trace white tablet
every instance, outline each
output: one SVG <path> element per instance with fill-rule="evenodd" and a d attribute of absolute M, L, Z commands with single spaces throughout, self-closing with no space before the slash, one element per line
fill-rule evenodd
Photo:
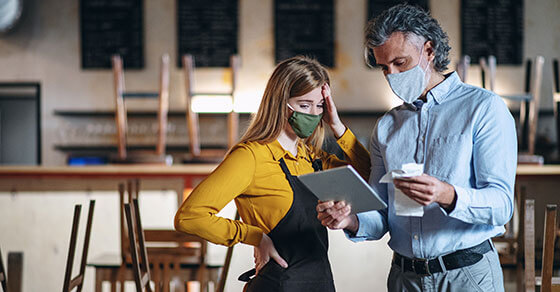
<path fill-rule="evenodd" d="M 362 177 L 358 173 L 352 166 L 348 165 L 347 166 L 339 167 L 298 176 L 301 182 L 322 201 L 341 201 L 343 200 L 349 203 L 352 207 L 351 213 L 354 214 L 362 212 L 387 208 L 386 204 Z"/>

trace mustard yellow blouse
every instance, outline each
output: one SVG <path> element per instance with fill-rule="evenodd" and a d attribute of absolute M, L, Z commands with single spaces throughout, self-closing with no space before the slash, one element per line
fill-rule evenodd
<path fill-rule="evenodd" d="M 297 158 L 288 151 L 284 150 L 278 141 L 266 144 L 251 142 L 238 144 L 234 149 L 214 171 L 192 191 L 177 212 L 175 219 L 175 227 L 178 231 L 197 235 L 211 242 L 228 246 L 241 242 L 255 246 L 259 245 L 263 234 L 271 231 L 290 209 L 293 199 L 292 190 L 280 166 L 279 160 L 283 158 L 292 175 L 299 175 L 313 172 L 312 162 L 316 157 L 304 144 L 298 147 Z M 370 170 L 370 160 L 368 152 L 349 129 L 336 141 L 344 152 L 348 161 L 340 160 L 335 156 L 322 152 L 323 169 L 325 169 L 351 164 L 367 181 Z M 231 201 L 234 199 L 242 221 L 231 220 L 215 215 Z"/>

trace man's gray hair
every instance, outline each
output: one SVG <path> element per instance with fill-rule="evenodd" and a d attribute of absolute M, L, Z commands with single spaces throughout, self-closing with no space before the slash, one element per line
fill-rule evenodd
<path fill-rule="evenodd" d="M 383 45 L 393 32 L 400 32 L 404 33 L 407 39 L 412 36 L 411 34 L 421 37 L 426 41 L 431 41 L 434 49 L 434 67 L 436 71 L 441 72 L 447 69 L 447 66 L 450 62 L 448 55 L 450 49 L 448 37 L 441 27 L 438 22 L 425 11 L 419 7 L 406 4 L 400 4 L 387 9 L 374 19 L 368 22 L 366 30 L 366 47 L 371 49 Z M 416 42 L 413 37 L 409 40 Z"/>

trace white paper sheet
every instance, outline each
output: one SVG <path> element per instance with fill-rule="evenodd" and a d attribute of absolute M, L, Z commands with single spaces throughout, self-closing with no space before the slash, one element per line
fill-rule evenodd
<path fill-rule="evenodd" d="M 401 216 L 407 216 L 422 217 L 424 213 L 424 209 L 422 205 L 418 203 L 411 199 L 401 191 L 395 187 L 394 200 L 393 204 L 395 209 L 396 215 Z M 380 179 L 380 183 L 393 183 L 393 179 L 399 178 L 401 179 L 405 179 L 409 177 L 418 176 L 422 174 L 424 169 L 424 164 L 409 163 L 402 165 L 401 169 L 393 170 L 387 173 Z"/>

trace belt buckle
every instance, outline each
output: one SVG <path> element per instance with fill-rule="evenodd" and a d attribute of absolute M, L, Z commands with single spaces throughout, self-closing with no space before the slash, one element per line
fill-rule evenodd
<path fill-rule="evenodd" d="M 433 274 L 430 272 L 429 265 L 429 260 L 425 259 L 418 258 L 414 258 L 413 260 L 412 258 L 412 270 L 417 274 L 423 276 L 430 276 Z"/>

